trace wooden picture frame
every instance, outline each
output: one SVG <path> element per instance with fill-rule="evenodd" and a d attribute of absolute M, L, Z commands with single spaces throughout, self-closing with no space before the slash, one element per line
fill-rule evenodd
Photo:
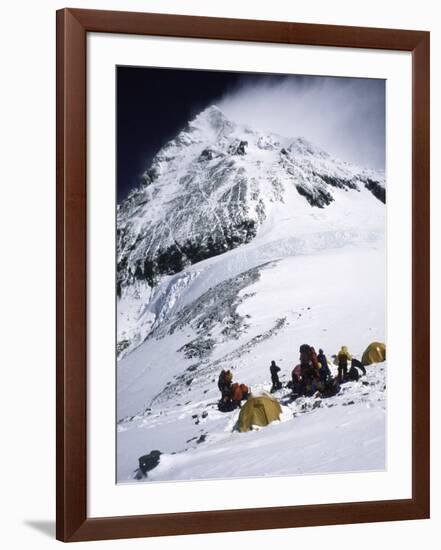
<path fill-rule="evenodd" d="M 429 309 L 429 32 L 305 24 L 281 22 L 71 9 L 57 11 L 57 357 L 57 539 L 64 541 L 76 541 L 309 526 L 429 518 L 429 513 Z M 407 51 L 412 53 L 412 121 L 412 380 L 416 379 L 420 370 L 424 369 L 425 384 L 412 384 L 412 498 L 403 500 L 212 511 L 123 517 L 91 518 L 87 516 L 87 437 L 86 414 L 87 379 L 86 208 L 86 37 L 89 32 L 147 35 L 341 47 Z"/>

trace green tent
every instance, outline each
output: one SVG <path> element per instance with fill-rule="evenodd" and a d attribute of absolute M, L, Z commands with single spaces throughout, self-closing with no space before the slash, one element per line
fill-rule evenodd
<path fill-rule="evenodd" d="M 259 396 L 250 396 L 241 410 L 238 422 L 238 427 L 240 432 L 246 432 L 250 430 L 253 425 L 260 426 L 266 426 L 274 420 L 280 420 L 280 415 L 282 411 L 281 407 L 278 401 L 268 395 L 263 395 Z"/>
<path fill-rule="evenodd" d="M 373 363 L 378 363 L 386 361 L 386 347 L 384 343 L 374 342 L 367 347 L 362 356 L 362 361 L 361 361 L 364 366 L 369 365 Z"/>

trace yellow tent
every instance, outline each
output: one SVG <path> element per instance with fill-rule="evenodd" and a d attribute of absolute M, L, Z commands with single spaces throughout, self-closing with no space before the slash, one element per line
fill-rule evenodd
<path fill-rule="evenodd" d="M 364 352 L 362 357 L 362 361 L 361 361 L 363 365 L 369 365 L 375 363 L 384 362 L 386 359 L 386 347 L 384 343 L 374 342 L 368 346 Z"/>
<path fill-rule="evenodd" d="M 262 426 L 266 426 L 271 422 L 275 420 L 279 420 L 282 410 L 278 401 L 268 395 L 262 395 L 260 396 L 250 396 L 242 408 L 239 416 L 238 427 L 240 432 L 246 432 L 250 430 L 253 425 Z"/>

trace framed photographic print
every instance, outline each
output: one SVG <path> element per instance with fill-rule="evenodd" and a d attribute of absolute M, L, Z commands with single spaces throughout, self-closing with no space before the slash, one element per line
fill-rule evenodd
<path fill-rule="evenodd" d="M 427 32 L 152 14 L 66 9 L 57 12 L 57 539 L 71 541 L 427 518 L 429 511 L 429 36 Z"/>

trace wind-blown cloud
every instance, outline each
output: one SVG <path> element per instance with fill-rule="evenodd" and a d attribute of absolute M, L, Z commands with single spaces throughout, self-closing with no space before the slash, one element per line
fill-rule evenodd
<path fill-rule="evenodd" d="M 217 103 L 227 116 L 238 122 L 257 128 L 290 137 L 302 136 L 337 157 L 367 168 L 384 169 L 385 163 L 385 80 L 308 76 L 270 76 L 266 75 L 250 80 L 249 76 L 235 88 L 221 98 Z"/>

